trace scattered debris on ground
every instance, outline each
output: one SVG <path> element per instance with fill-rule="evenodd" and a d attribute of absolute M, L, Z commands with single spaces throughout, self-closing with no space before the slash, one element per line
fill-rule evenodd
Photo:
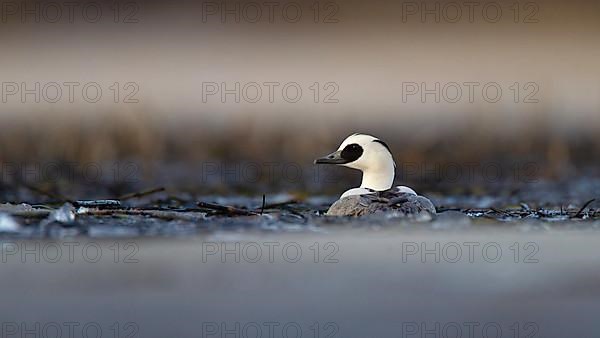
<path fill-rule="evenodd" d="M 318 196 L 303 198 L 286 194 L 278 194 L 270 196 L 248 197 L 197 196 L 173 193 L 163 188 L 154 189 L 123 195 L 117 199 L 57 200 L 58 194 L 44 192 L 44 196 L 50 196 L 55 200 L 41 204 L 13 203 L 0 204 L 0 237 L 37 238 L 77 236 L 103 237 L 142 236 L 177 236 L 191 234 L 209 233 L 216 230 L 301 231 L 333 231 L 337 227 L 362 227 L 375 230 L 382 227 L 417 228 L 428 228 L 432 230 L 455 230 L 492 226 L 512 226 L 525 231 L 556 229 L 600 229 L 600 207 L 597 199 L 593 198 L 579 204 L 550 205 L 546 202 L 524 201 L 513 195 L 504 198 L 503 202 L 498 197 L 482 196 L 478 199 L 471 196 L 440 196 L 433 198 L 438 210 L 438 215 L 432 219 L 421 219 L 407 218 L 397 213 L 378 214 L 360 218 L 344 217 L 328 217 L 323 215 L 335 198 Z"/>

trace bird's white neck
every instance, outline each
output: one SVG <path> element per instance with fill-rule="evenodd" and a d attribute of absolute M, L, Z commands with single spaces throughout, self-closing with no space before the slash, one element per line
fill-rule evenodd
<path fill-rule="evenodd" d="M 395 175 L 395 165 L 390 155 L 389 158 L 381 161 L 375 165 L 363 170 L 362 182 L 360 188 L 367 188 L 379 191 L 387 190 L 391 188 L 393 184 Z"/>

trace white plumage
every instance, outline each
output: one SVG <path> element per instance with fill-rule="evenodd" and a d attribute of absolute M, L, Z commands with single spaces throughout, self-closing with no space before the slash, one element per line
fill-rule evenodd
<path fill-rule="evenodd" d="M 322 158 L 315 160 L 315 164 L 336 164 L 359 170 L 363 173 L 362 180 L 360 187 L 347 190 L 328 210 L 327 215 L 340 216 L 358 216 L 385 211 L 400 211 L 405 214 L 410 215 L 425 212 L 432 214 L 437 213 L 434 206 L 426 197 L 418 196 L 414 190 L 405 186 L 399 186 L 392 188 L 395 175 L 395 163 L 391 152 L 387 144 L 374 136 L 362 134 L 353 134 L 345 139 L 336 151 Z"/>

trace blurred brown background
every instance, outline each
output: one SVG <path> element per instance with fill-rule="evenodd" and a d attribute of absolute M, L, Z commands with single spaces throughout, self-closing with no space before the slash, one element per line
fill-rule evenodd
<path fill-rule="evenodd" d="M 444 168 L 476 162 L 480 168 L 493 164 L 502 170 L 501 178 L 514 179 L 511 167 L 534 163 L 534 170 L 524 169 L 529 179 L 550 179 L 599 174 L 600 88 L 600 4 L 596 1 L 474 2 L 473 8 L 460 2 L 434 1 L 305 1 L 269 3 L 240 1 L 104 2 L 83 2 L 72 8 L 61 2 L 3 2 L 0 22 L 2 98 L 0 105 L 0 160 L 3 164 L 3 183 L 60 184 L 114 185 L 117 192 L 163 184 L 201 191 L 232 189 L 258 191 L 281 189 L 327 191 L 358 182 L 357 174 L 333 169 L 333 180 L 316 179 L 312 159 L 334 150 L 347 135 L 356 132 L 371 133 L 389 142 L 400 170 L 398 181 L 434 189 L 463 182 L 465 175 L 453 180 Z M 86 180 L 43 173 L 48 164 L 75 163 L 80 168 L 96 162 L 104 172 Z M 301 167 L 301 178 L 290 179 L 280 170 L 270 174 L 263 164 L 272 162 Z M 249 163 L 259 164 L 260 177 L 243 174 Z M 114 173 L 115 166 L 131 173 L 129 181 Z M 235 172 L 223 180 L 223 168 Z M 467 178 L 468 183 L 482 183 L 479 179 Z M 467 83 L 474 83 L 471 99 Z"/>

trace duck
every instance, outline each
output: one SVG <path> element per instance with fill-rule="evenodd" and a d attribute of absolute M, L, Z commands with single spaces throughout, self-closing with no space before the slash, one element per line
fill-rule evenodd
<path fill-rule="evenodd" d="M 360 187 L 348 189 L 329 208 L 325 215 L 330 216 L 361 216 L 384 212 L 398 212 L 403 215 L 410 216 L 415 216 L 424 214 L 435 215 L 436 211 L 434 204 L 427 198 L 419 195 L 412 189 L 406 186 L 399 186 L 393 187 L 395 176 L 396 165 L 390 147 L 382 140 L 371 135 L 356 133 L 347 137 L 335 152 L 315 160 L 313 164 L 334 164 L 362 171 L 362 179 Z"/>

